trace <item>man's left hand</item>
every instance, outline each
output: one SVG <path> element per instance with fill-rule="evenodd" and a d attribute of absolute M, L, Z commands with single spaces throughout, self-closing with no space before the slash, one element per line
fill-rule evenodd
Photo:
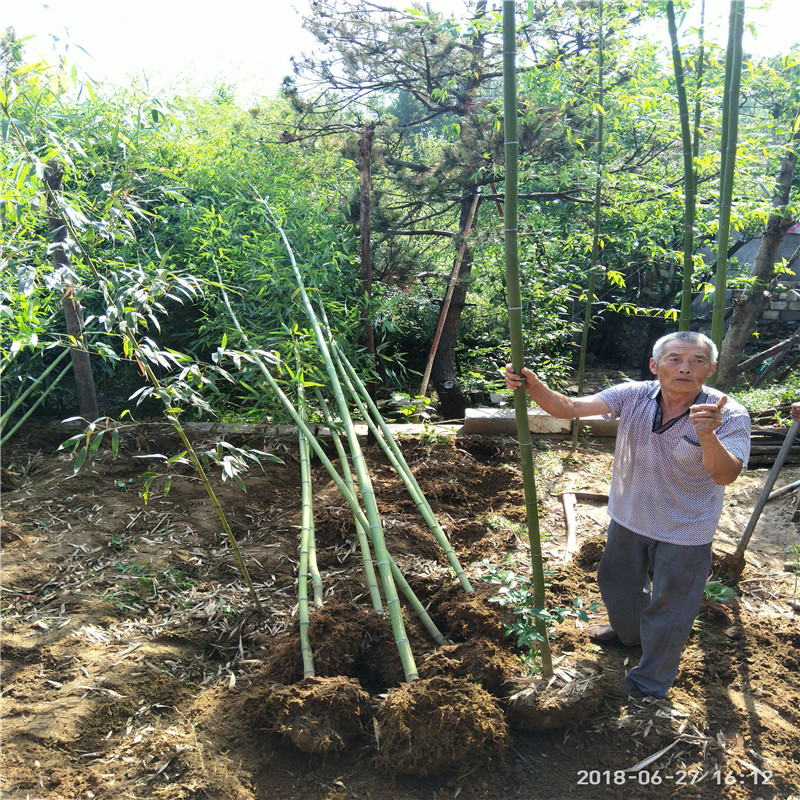
<path fill-rule="evenodd" d="M 727 402 L 728 397 L 724 394 L 716 403 L 710 404 L 699 404 L 691 406 L 689 410 L 689 419 L 697 435 L 713 431 L 722 424 L 722 409 Z"/>

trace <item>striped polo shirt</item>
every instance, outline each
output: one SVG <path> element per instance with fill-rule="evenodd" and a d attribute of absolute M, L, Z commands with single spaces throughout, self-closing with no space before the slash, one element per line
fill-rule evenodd
<path fill-rule="evenodd" d="M 715 483 L 703 466 L 701 448 L 687 413 L 675 420 L 662 421 L 658 402 L 660 383 L 655 381 L 626 382 L 601 391 L 597 395 L 611 408 L 605 419 L 619 418 L 608 512 L 616 522 L 632 531 L 660 541 L 686 545 L 700 545 L 712 542 L 721 513 L 725 487 Z M 728 451 L 747 465 L 750 448 L 750 421 L 748 411 L 730 397 L 722 410 L 722 423 L 715 433 Z M 721 391 L 704 386 L 695 403 L 715 403 L 724 395 Z"/>

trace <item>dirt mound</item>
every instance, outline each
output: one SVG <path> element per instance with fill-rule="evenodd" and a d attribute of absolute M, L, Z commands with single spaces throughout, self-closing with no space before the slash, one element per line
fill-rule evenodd
<path fill-rule="evenodd" d="M 503 697 L 505 686 L 512 676 L 519 671 L 519 662 L 506 651 L 501 650 L 493 641 L 484 639 L 475 640 L 441 647 L 426 657 L 419 667 L 419 677 L 426 678 L 447 675 L 465 679 L 480 685 L 495 697 Z"/>
<path fill-rule="evenodd" d="M 509 719 L 512 725 L 525 730 L 543 730 L 569 728 L 583 722 L 596 713 L 604 697 L 606 688 L 602 679 L 602 674 L 597 664 L 585 660 L 577 664 L 560 663 L 552 678 L 535 680 L 509 698 L 507 705 Z"/>
<path fill-rule="evenodd" d="M 389 617 L 355 603 L 340 603 L 332 602 L 311 612 L 308 632 L 313 658 L 315 675 L 325 677 L 345 676 L 358 679 L 367 687 L 376 691 L 395 686 L 406 678 L 399 658 Z M 300 648 L 299 624 L 296 624 L 279 638 L 267 656 L 265 664 L 266 673 L 270 679 L 280 683 L 289 684 L 300 681 L 303 676 L 302 656 Z M 404 624 L 413 650 L 423 652 L 432 645 L 416 618 L 404 610 Z"/>
<path fill-rule="evenodd" d="M 370 712 L 370 697 L 355 680 L 339 677 L 324 678 L 307 678 L 301 683 L 290 686 L 269 685 L 262 697 L 248 696 L 245 704 L 251 721 L 261 729 L 287 737 L 300 751 L 307 753 L 327 753 L 344 751 L 355 737 L 363 734 L 363 725 Z"/>
<path fill-rule="evenodd" d="M 484 767 L 502 760 L 510 742 L 507 725 L 499 705 L 482 687 L 461 678 L 439 676 L 418 680 L 392 691 L 383 702 L 378 713 L 380 736 L 378 762 L 388 771 L 423 776 L 459 769 Z"/>

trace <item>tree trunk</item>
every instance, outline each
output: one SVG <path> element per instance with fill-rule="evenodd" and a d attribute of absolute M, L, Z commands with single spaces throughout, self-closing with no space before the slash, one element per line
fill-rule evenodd
<path fill-rule="evenodd" d="M 63 168 L 57 161 L 49 161 L 46 166 L 44 178 L 48 191 L 48 217 L 53 249 L 54 269 L 62 288 L 62 305 L 67 333 L 71 340 L 70 351 L 80 416 L 87 421 L 92 421 L 100 417 L 89 353 L 85 346 L 83 315 L 83 311 L 76 296 L 72 276 L 70 255 L 66 245 L 68 237 L 66 225 L 61 215 L 57 200 L 57 194 L 62 188 Z"/>
<path fill-rule="evenodd" d="M 371 191 L 372 185 L 371 170 L 373 141 L 376 123 L 371 123 L 363 132 L 359 140 L 360 200 L 359 222 L 360 232 L 361 276 L 363 298 L 362 315 L 362 328 L 363 343 L 372 361 L 372 368 L 375 369 L 375 348 L 371 314 L 372 271 L 371 264 Z M 375 400 L 375 390 L 374 381 L 370 380 L 368 386 L 371 395 Z"/>
<path fill-rule="evenodd" d="M 470 403 L 457 378 L 455 350 L 457 339 L 457 331 L 466 298 L 467 278 L 471 272 L 473 260 L 472 249 L 466 241 L 456 283 L 444 323 L 431 372 L 431 380 L 439 398 L 440 410 L 445 419 L 463 419 Z M 481 83 L 479 64 L 482 60 L 485 36 L 480 25 L 476 25 L 472 46 L 474 69 L 464 88 L 464 97 L 469 98 L 476 92 Z M 477 212 L 471 221 L 471 210 L 475 195 L 479 191 L 477 187 L 465 187 L 462 193 L 459 222 L 459 246 L 464 241 L 468 226 L 477 226 Z M 487 15 L 487 0 L 475 0 L 474 21 L 482 20 Z M 468 99 L 464 103 L 465 110 L 471 104 Z"/>
<path fill-rule="evenodd" d="M 467 278 L 471 272 L 473 260 L 472 250 L 468 243 L 465 247 L 452 297 L 442 330 L 441 336 L 431 372 L 431 380 L 439 398 L 440 411 L 445 419 L 463 419 L 466 409 L 469 405 L 469 399 L 462 389 L 457 377 L 455 350 L 457 338 L 457 331 L 466 298 Z M 462 242 L 470 219 L 470 212 L 477 189 L 473 189 L 462 196 L 459 224 L 460 238 Z M 473 219 L 473 229 L 477 222 Z"/>
<path fill-rule="evenodd" d="M 755 330 L 770 297 L 771 283 L 774 277 L 774 264 L 779 247 L 785 233 L 793 222 L 792 215 L 785 213 L 797 164 L 797 153 L 793 146 L 800 140 L 800 109 L 794 121 L 794 132 L 782 162 L 772 202 L 774 210 L 768 220 L 750 273 L 753 282 L 751 287 L 733 298 L 733 315 L 721 347 L 717 373 L 716 386 L 723 391 L 729 390 L 738 374 L 738 366 L 745 348 Z"/>

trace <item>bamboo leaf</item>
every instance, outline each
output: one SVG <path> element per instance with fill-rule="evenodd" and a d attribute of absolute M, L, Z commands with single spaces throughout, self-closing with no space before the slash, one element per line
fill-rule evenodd
<path fill-rule="evenodd" d="M 88 449 L 84 446 L 78 453 L 73 466 L 73 472 L 76 473 L 79 471 L 85 462 L 88 454 Z"/>

